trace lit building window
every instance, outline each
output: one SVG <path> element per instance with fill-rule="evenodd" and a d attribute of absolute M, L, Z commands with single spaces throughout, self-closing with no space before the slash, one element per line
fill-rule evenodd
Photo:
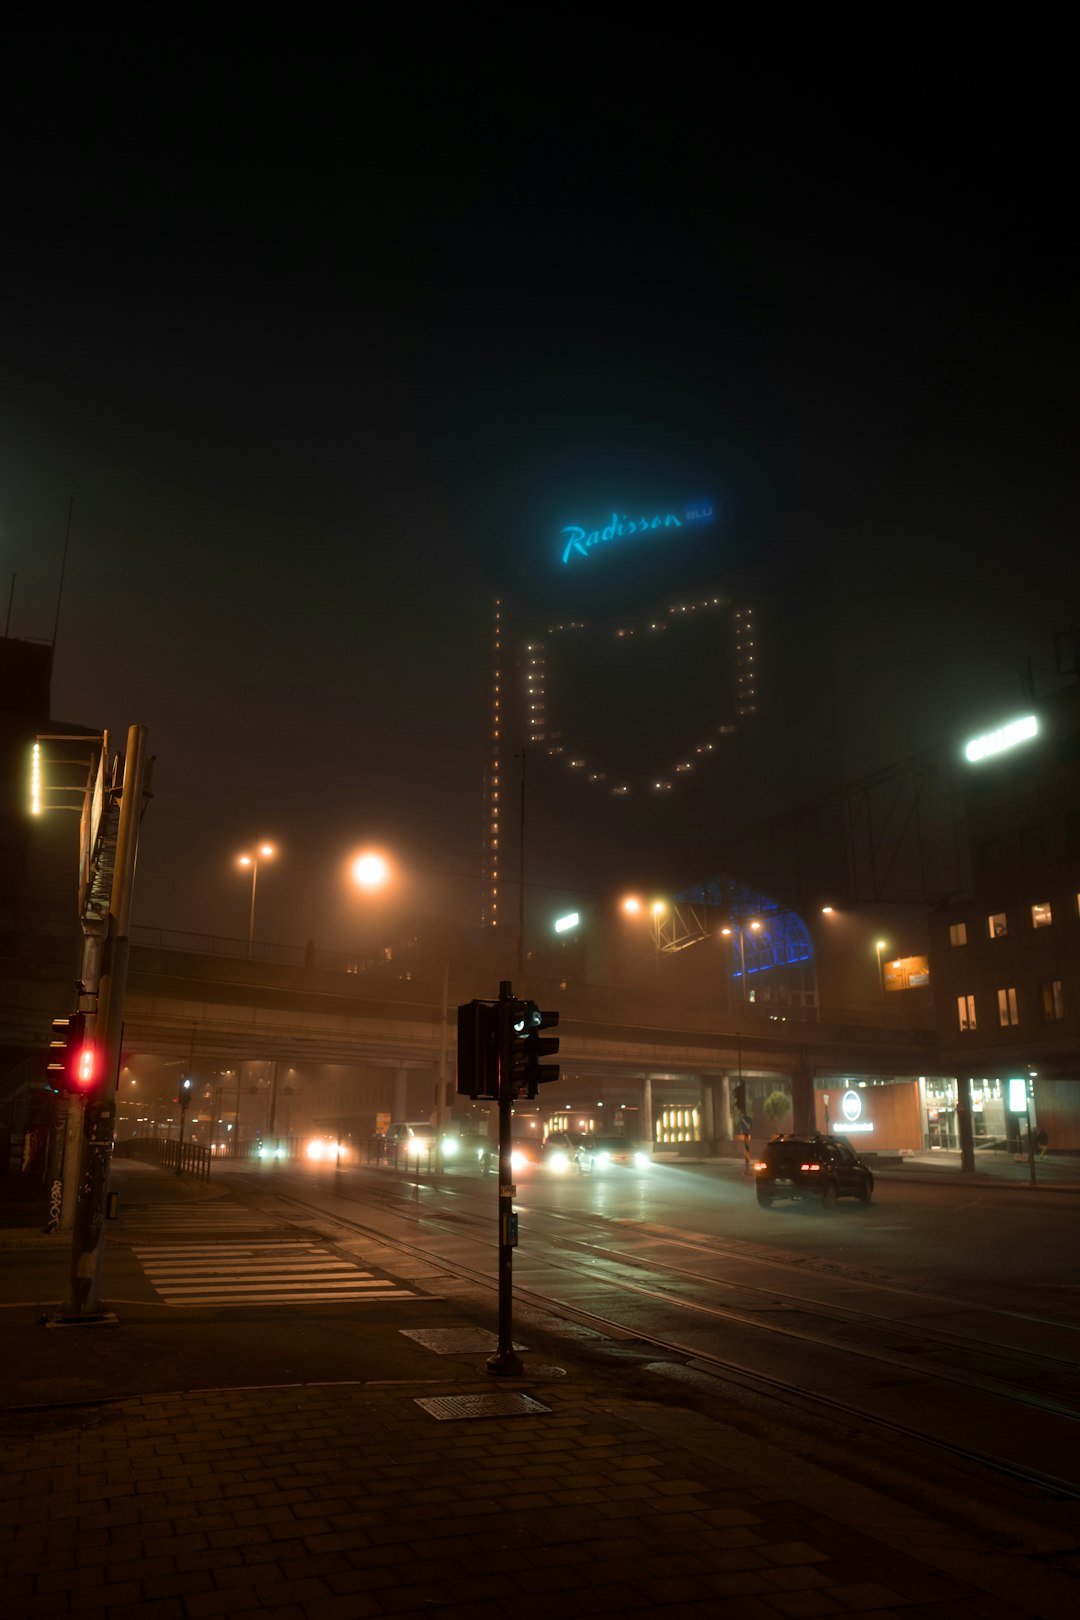
<path fill-rule="evenodd" d="M 988 932 L 991 939 L 1004 938 L 1008 932 L 1007 915 L 1004 911 L 988 915 Z"/>
<path fill-rule="evenodd" d="M 950 925 L 949 932 L 950 944 L 955 947 L 958 946 L 963 946 L 967 944 L 967 930 L 965 922 L 961 922 Z"/>
<path fill-rule="evenodd" d="M 1018 1024 L 1017 993 L 1014 987 L 998 989 L 999 1024 L 1003 1027 Z"/>
<path fill-rule="evenodd" d="M 1064 1007 L 1062 985 L 1062 980 L 1054 979 L 1041 982 L 1042 1017 L 1045 1022 L 1059 1021 L 1064 1018 Z"/>
<path fill-rule="evenodd" d="M 1032 926 L 1036 928 L 1052 925 L 1052 905 L 1048 902 L 1032 904 L 1031 910 Z"/>
<path fill-rule="evenodd" d="M 976 1024 L 975 998 L 973 994 L 957 996 L 958 1023 L 960 1031 L 975 1031 Z"/>

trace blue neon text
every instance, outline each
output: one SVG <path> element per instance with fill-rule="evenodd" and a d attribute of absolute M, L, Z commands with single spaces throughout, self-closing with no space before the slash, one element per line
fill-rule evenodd
<path fill-rule="evenodd" d="M 604 542 L 610 542 L 617 538 L 670 527 L 681 528 L 683 521 L 672 513 L 630 520 L 624 515 L 621 519 L 613 511 L 610 523 L 602 529 L 588 531 L 577 525 L 567 525 L 559 532 L 567 538 L 561 558 L 564 564 L 569 562 L 572 554 L 588 556 L 590 550 Z"/>

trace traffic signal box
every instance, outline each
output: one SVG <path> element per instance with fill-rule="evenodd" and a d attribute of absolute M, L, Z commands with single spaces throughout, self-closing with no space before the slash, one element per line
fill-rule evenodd
<path fill-rule="evenodd" d="M 543 1065 L 541 1059 L 559 1052 L 559 1038 L 541 1036 L 541 1030 L 558 1025 L 559 1012 L 541 1010 L 536 1003 L 529 1001 L 512 1001 L 504 1004 L 509 1025 L 509 1058 L 508 1071 L 512 1088 L 512 1101 L 522 1096 L 532 1099 L 536 1098 L 541 1084 L 557 1080 L 560 1071 L 557 1065 Z"/>
<path fill-rule="evenodd" d="M 86 1097 L 96 1093 L 102 1076 L 101 1054 L 88 1027 L 88 1014 L 80 1012 L 52 1020 L 53 1036 L 49 1046 L 50 1060 L 47 1066 L 47 1073 L 54 1078 L 60 1090 L 72 1095 Z"/>
<path fill-rule="evenodd" d="M 475 1001 L 458 1007 L 458 1045 L 457 1092 L 475 1099 L 500 1100 L 500 1075 L 505 1078 L 507 1100 L 514 1101 L 521 1097 L 536 1098 L 541 1084 L 558 1080 L 559 1067 L 541 1062 L 559 1051 L 559 1038 L 543 1036 L 542 1031 L 558 1025 L 559 1012 L 541 1010 L 535 1002 L 511 998 L 494 1003 Z"/>
<path fill-rule="evenodd" d="M 478 1100 L 499 1100 L 499 1037 L 497 1005 L 474 1000 L 458 1007 L 457 1078 L 457 1093 Z"/>

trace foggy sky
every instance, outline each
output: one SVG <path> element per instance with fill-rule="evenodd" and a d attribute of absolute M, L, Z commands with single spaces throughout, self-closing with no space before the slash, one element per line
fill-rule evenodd
<path fill-rule="evenodd" d="M 479 864 L 480 790 L 492 598 L 541 612 L 561 594 L 553 537 L 571 512 L 709 494 L 721 514 L 703 570 L 777 608 L 786 685 L 763 720 L 788 750 L 806 691 L 836 700 L 841 779 L 979 726 L 1022 701 L 1018 667 L 1030 655 L 1042 685 L 1054 682 L 1053 633 L 1075 620 L 1076 267 L 1065 107 L 1048 57 L 1016 47 L 983 61 L 850 41 L 839 59 L 823 38 L 809 59 L 609 27 L 540 7 L 507 14 L 479 6 L 332 41 L 103 40 L 98 34 L 16 37 L 6 92 L 0 471 L 1 604 L 15 575 L 12 634 L 51 637 L 68 500 L 75 502 L 54 675 L 54 715 L 114 730 L 146 723 L 158 762 L 141 855 L 136 916 L 141 922 L 241 935 L 247 891 L 231 860 L 254 836 L 275 836 L 283 855 L 261 890 L 264 937 L 347 944 L 363 925 L 340 880 L 345 854 L 370 840 L 393 848 L 410 873 L 414 910 L 466 907 Z M 557 882 L 557 850 L 537 880 Z"/>

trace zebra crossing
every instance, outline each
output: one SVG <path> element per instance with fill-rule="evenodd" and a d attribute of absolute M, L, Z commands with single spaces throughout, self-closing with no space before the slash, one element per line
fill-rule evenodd
<path fill-rule="evenodd" d="M 377 1276 L 309 1241 L 278 1241 L 156 1244 L 132 1249 L 148 1280 L 166 1304 L 175 1307 L 369 1302 L 374 1300 L 415 1298 L 416 1294 L 385 1277 Z"/>
<path fill-rule="evenodd" d="M 151 1231 L 209 1231 L 229 1233 L 275 1231 L 281 1228 L 281 1221 L 250 1207 L 225 1201 L 209 1201 L 198 1203 L 183 1201 L 144 1205 L 125 1204 L 120 1208 L 121 1229 L 135 1228 Z"/>

